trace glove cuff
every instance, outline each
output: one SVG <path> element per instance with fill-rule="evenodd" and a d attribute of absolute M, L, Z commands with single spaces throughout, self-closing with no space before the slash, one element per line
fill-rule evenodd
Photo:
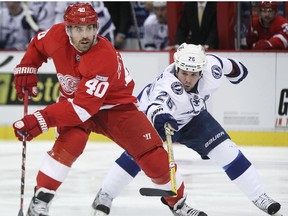
<path fill-rule="evenodd" d="M 33 114 L 37 120 L 42 132 L 43 133 L 48 131 L 49 129 L 49 127 L 45 118 L 45 117 L 47 118 L 44 113 L 40 111 L 37 111 L 34 113 Z"/>
<path fill-rule="evenodd" d="M 14 75 L 20 75 L 33 74 L 37 74 L 38 69 L 33 67 L 15 67 L 13 71 Z"/>
<path fill-rule="evenodd" d="M 147 116 L 151 123 L 154 124 L 155 118 L 157 115 L 165 113 L 163 108 L 161 106 L 157 106 L 156 109 L 154 109 L 150 107 L 147 112 Z"/>

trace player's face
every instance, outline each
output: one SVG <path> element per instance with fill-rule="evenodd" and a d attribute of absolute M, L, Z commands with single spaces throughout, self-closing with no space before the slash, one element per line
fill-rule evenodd
<path fill-rule="evenodd" d="M 177 74 L 177 77 L 184 86 L 186 92 L 188 92 L 192 90 L 192 89 L 201 77 L 201 72 L 191 72 L 185 71 L 181 69 L 180 68 Z"/>
<path fill-rule="evenodd" d="M 21 10 L 22 10 L 21 3 L 22 2 L 6 2 L 6 6 L 8 9 L 10 14 L 11 13 L 13 15 L 18 15 Z"/>
<path fill-rule="evenodd" d="M 274 9 L 270 8 L 261 8 L 259 12 L 260 18 L 262 22 L 265 25 L 263 26 L 267 26 L 268 24 L 268 27 L 273 20 L 274 20 L 276 13 L 276 11 Z"/>
<path fill-rule="evenodd" d="M 160 24 L 166 24 L 167 22 L 167 12 L 166 7 L 154 7 L 154 12 Z"/>
<path fill-rule="evenodd" d="M 74 25 L 70 27 L 70 31 L 71 41 L 77 50 L 82 51 L 80 52 L 85 52 L 89 50 L 93 44 L 97 33 L 97 29 L 95 25 L 89 24 L 91 25 Z"/>

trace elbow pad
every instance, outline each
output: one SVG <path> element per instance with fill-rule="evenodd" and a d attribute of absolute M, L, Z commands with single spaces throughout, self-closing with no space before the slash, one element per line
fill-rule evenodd
<path fill-rule="evenodd" d="M 229 59 L 229 60 L 232 64 L 232 66 L 236 72 L 236 74 L 230 75 L 229 74 L 225 75 L 230 82 L 234 84 L 238 84 L 239 83 L 244 79 L 245 79 L 248 74 L 248 71 L 246 67 L 240 62 L 234 59 Z"/>

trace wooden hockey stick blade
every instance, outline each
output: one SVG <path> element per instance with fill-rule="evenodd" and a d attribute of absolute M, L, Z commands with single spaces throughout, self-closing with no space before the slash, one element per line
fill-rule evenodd
<path fill-rule="evenodd" d="M 172 191 L 163 190 L 154 188 L 140 188 L 140 190 L 139 191 L 141 195 L 146 196 L 173 196 L 178 195 Z"/>

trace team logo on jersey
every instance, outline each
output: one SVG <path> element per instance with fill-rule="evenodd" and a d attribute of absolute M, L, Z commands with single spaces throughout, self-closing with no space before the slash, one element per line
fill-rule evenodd
<path fill-rule="evenodd" d="M 213 65 L 211 69 L 213 77 L 216 79 L 220 79 L 222 76 L 222 72 L 221 68 L 217 65 Z"/>
<path fill-rule="evenodd" d="M 177 82 L 173 82 L 171 85 L 171 88 L 174 93 L 178 95 L 181 95 L 182 94 L 184 90 L 183 89 L 183 84 L 182 86 L 181 82 L 175 81 Z"/>
<path fill-rule="evenodd" d="M 70 75 L 65 75 L 58 73 L 57 72 L 57 76 L 60 84 L 64 92 L 68 95 L 72 95 L 77 90 L 79 81 L 80 81 L 80 78 L 77 78 Z"/>

